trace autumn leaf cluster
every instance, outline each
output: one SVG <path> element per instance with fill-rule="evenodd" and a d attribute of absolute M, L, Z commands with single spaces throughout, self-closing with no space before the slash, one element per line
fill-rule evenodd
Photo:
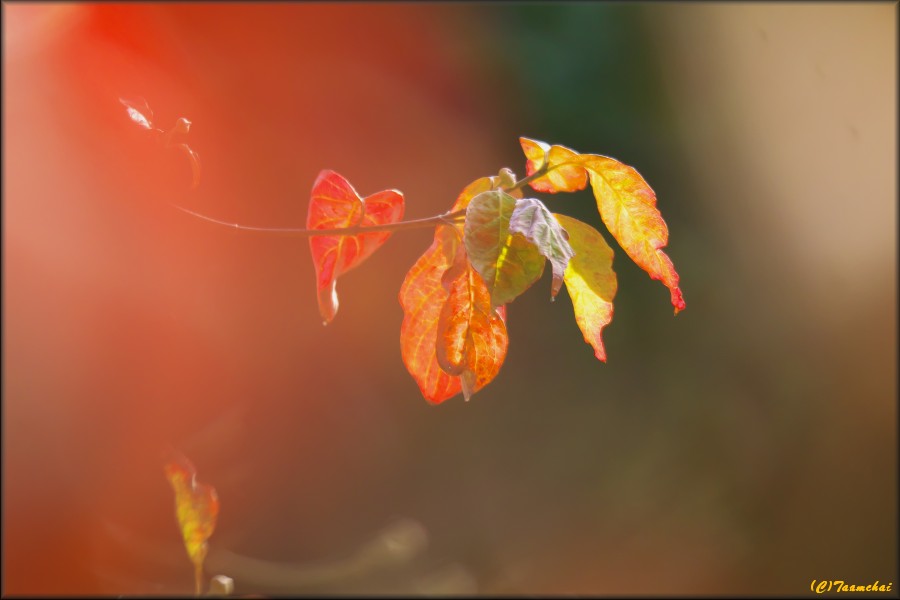
<path fill-rule="evenodd" d="M 654 279 L 660 280 L 669 290 L 676 315 L 685 305 L 676 270 L 663 249 L 668 241 L 668 228 L 656 206 L 656 194 L 635 169 L 607 156 L 578 153 L 566 147 L 520 137 L 526 160 L 526 177 L 518 181 L 509 169 L 502 169 L 498 175 L 477 179 L 464 188 L 448 212 L 435 219 L 434 241 L 407 273 L 398 295 L 404 313 L 400 338 L 402 359 L 427 401 L 438 404 L 462 392 L 467 400 L 496 377 L 506 357 L 508 343 L 506 307 L 539 279 L 549 261 L 552 273 L 551 299 L 565 286 L 572 300 L 576 323 L 599 360 L 607 360 L 601 331 L 611 322 L 617 283 L 612 267 L 613 251 L 597 229 L 569 216 L 553 213 L 539 199 L 522 196 L 527 185 L 539 193 L 577 192 L 590 184 L 602 222 L 628 256 Z M 336 278 L 364 262 L 403 223 L 404 197 L 397 190 L 387 190 L 362 198 L 342 175 L 324 170 L 314 183 L 307 221 L 311 246 L 316 272 L 319 309 L 326 324 L 335 318 L 338 306 Z"/>
<path fill-rule="evenodd" d="M 324 169 L 314 182 L 305 229 L 271 229 L 228 224 L 177 205 L 180 210 L 207 221 L 247 231 L 291 233 L 308 237 L 316 274 L 318 306 L 325 325 L 332 321 L 338 312 L 337 279 L 369 258 L 396 230 L 434 226 L 433 242 L 408 271 L 398 296 L 404 314 L 400 335 L 401 357 L 425 399 L 436 405 L 462 392 L 466 400 L 492 382 L 502 367 L 509 344 L 506 307 L 540 279 L 548 262 L 552 271 L 551 300 L 565 287 L 572 301 L 576 323 L 599 361 L 607 360 L 601 332 L 612 320 L 617 281 L 613 267 L 613 250 L 595 227 L 568 216 L 551 212 L 539 198 L 525 197 L 524 188 L 544 193 L 575 192 L 591 186 L 602 223 L 628 256 L 654 279 L 660 280 L 669 290 L 676 315 L 685 305 L 676 270 L 663 249 L 668 243 L 668 228 L 656 206 L 656 194 L 635 169 L 609 157 L 578 152 L 522 137 L 520 143 L 526 159 L 526 176 L 520 180 L 506 167 L 495 176 L 483 177 L 465 186 L 447 213 L 426 219 L 403 221 L 405 202 L 402 192 L 388 189 L 363 198 L 342 175 Z M 194 466 L 179 454 L 165 464 L 164 470 L 175 496 L 175 514 L 187 553 L 194 567 L 195 595 L 203 593 L 203 567 L 219 512 L 219 501 L 214 487 L 198 482 Z M 130 120 L 160 146 L 181 151 L 192 166 L 192 188 L 199 184 L 200 166 L 198 155 L 188 145 L 174 140 L 190 131 L 190 121 L 181 117 L 169 132 L 155 127 L 146 101 L 120 99 Z"/>
<path fill-rule="evenodd" d="M 578 153 L 568 148 L 522 137 L 520 143 L 526 159 L 526 176 L 520 180 L 506 167 L 495 176 L 478 178 L 463 189 L 448 212 L 435 217 L 403 222 L 405 202 L 402 192 L 387 189 L 363 198 L 341 174 L 323 169 L 313 185 L 305 229 L 270 229 L 225 223 L 177 205 L 180 210 L 207 221 L 247 231 L 289 233 L 308 237 L 316 274 L 318 306 L 325 325 L 334 319 L 338 310 L 337 278 L 363 263 L 397 230 L 426 226 L 435 228 L 433 243 L 406 274 L 398 297 L 404 313 L 400 338 L 402 359 L 428 402 L 438 404 L 462 392 L 467 400 L 497 377 L 509 345 L 506 307 L 540 278 L 548 261 L 552 270 L 551 299 L 565 286 L 573 304 L 576 323 L 599 361 L 607 360 L 601 332 L 611 322 L 617 282 L 612 266 L 613 252 L 602 235 L 590 225 L 566 215 L 552 213 L 540 199 L 524 196 L 523 188 L 545 193 L 576 192 L 590 184 L 602 222 L 627 255 L 651 276 L 668 287 L 676 315 L 685 306 L 677 272 L 663 249 L 668 243 L 668 228 L 657 207 L 655 192 L 634 168 L 606 156 Z M 154 127 L 146 101 L 120 99 L 130 120 L 164 147 L 181 150 L 191 163 L 194 187 L 198 186 L 200 170 L 198 155 L 186 144 L 172 141 L 189 131 L 190 121 L 181 117 L 168 133 Z"/>

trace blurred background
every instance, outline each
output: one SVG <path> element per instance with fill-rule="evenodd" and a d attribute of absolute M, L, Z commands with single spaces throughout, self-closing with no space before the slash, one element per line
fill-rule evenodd
<path fill-rule="evenodd" d="M 164 449 L 177 447 L 220 494 L 221 512 L 206 571 L 234 577 L 236 593 L 587 594 L 806 594 L 812 578 L 897 584 L 897 123 L 896 4 L 607 4 L 593 3 L 377 4 L 4 4 L 3 481 L 3 593 L 8 594 L 184 594 L 193 590 L 192 570 L 175 524 L 173 496 L 162 470 Z M 619 283 L 614 320 L 604 333 L 609 362 L 599 363 L 577 329 L 566 294 L 548 302 L 549 274 L 509 308 L 510 352 L 498 378 L 466 404 L 460 396 L 435 407 L 423 400 L 400 359 L 398 291 L 406 271 L 431 242 L 430 230 L 397 233 L 368 263 L 339 280 L 340 314 L 324 329 L 317 310 L 312 262 L 305 239 L 242 233 L 204 223 L 171 208 L 171 201 L 219 219 L 253 226 L 303 227 L 311 184 L 323 167 L 340 171 L 365 195 L 390 187 L 405 192 L 409 219 L 446 211 L 466 183 L 507 166 L 522 175 L 521 135 L 609 156 L 636 167 L 656 191 L 688 308 L 674 319 L 667 290 L 629 261 L 610 236 Z M 117 98 L 145 97 L 157 127 L 168 130 L 180 116 L 194 122 L 186 140 L 200 156 L 203 177 L 194 191 L 184 156 L 161 149 L 129 120 Z M 545 198 L 550 207 L 601 226 L 590 192 Z"/>

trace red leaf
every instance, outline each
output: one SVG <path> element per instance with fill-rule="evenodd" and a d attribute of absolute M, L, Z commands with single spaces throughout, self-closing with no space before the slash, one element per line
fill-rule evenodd
<path fill-rule="evenodd" d="M 402 219 L 404 210 L 403 194 L 396 190 L 381 191 L 362 199 L 347 180 L 334 171 L 322 170 L 313 185 L 307 220 L 307 229 L 335 229 L 366 226 L 374 226 L 397 222 Z M 316 271 L 319 309 L 326 325 L 332 321 L 338 309 L 336 286 L 337 278 L 360 264 L 377 250 L 390 236 L 391 232 L 374 232 L 349 235 L 314 236 L 310 238 L 310 246 Z"/>

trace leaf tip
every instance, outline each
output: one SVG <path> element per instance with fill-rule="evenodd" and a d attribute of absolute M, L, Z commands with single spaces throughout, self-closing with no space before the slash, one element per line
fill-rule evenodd
<path fill-rule="evenodd" d="M 545 142 L 535 139 L 524 136 L 520 136 L 519 139 L 520 144 L 523 148 L 528 147 L 534 147 L 539 148 L 545 152 L 549 151 L 551 146 Z"/>
<path fill-rule="evenodd" d="M 338 297 L 336 291 L 336 281 L 332 280 L 329 285 L 319 289 L 317 294 L 320 311 L 324 326 L 328 324 L 334 319 L 339 307 Z"/>
<path fill-rule="evenodd" d="M 470 400 L 476 389 L 477 382 L 475 374 L 466 368 L 459 377 L 464 398 L 467 403 Z"/>
<path fill-rule="evenodd" d="M 676 315 L 687 307 L 682 294 L 680 288 L 676 287 L 671 290 L 671 301 L 674 307 L 674 315 Z"/>
<path fill-rule="evenodd" d="M 564 282 L 564 276 L 558 276 L 554 275 L 551 286 L 551 302 L 555 302 L 556 298 L 558 294 L 561 289 Z M 564 267 L 563 271 L 564 273 L 565 269 Z"/>

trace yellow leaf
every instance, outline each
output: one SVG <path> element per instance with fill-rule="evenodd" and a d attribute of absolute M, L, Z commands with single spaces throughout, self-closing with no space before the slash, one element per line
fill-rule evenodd
<path fill-rule="evenodd" d="M 208 539 L 214 531 L 219 509 L 219 503 L 216 491 L 212 486 L 198 483 L 193 465 L 185 457 L 180 457 L 167 463 L 163 469 L 175 493 L 176 516 L 188 555 L 195 568 L 195 583 L 197 596 L 202 592 L 203 564 L 208 551 Z"/>
<path fill-rule="evenodd" d="M 616 276 L 612 268 L 613 252 L 600 233 L 592 227 L 576 219 L 560 214 L 553 215 L 569 235 L 568 240 L 576 254 L 569 262 L 564 274 L 564 281 L 573 305 L 576 322 L 583 334 L 585 341 L 593 347 L 597 359 L 606 362 L 606 354 L 601 335 L 602 329 L 611 322 L 613 314 L 613 301 L 617 288 Z"/>
<path fill-rule="evenodd" d="M 647 272 L 651 278 L 660 280 L 670 289 L 671 302 L 677 313 L 686 307 L 679 285 L 679 277 L 670 258 L 661 250 L 668 244 L 668 228 L 656 206 L 656 194 L 636 170 L 613 159 L 595 155 L 583 155 L 601 218 L 609 230 L 632 260 Z"/>

